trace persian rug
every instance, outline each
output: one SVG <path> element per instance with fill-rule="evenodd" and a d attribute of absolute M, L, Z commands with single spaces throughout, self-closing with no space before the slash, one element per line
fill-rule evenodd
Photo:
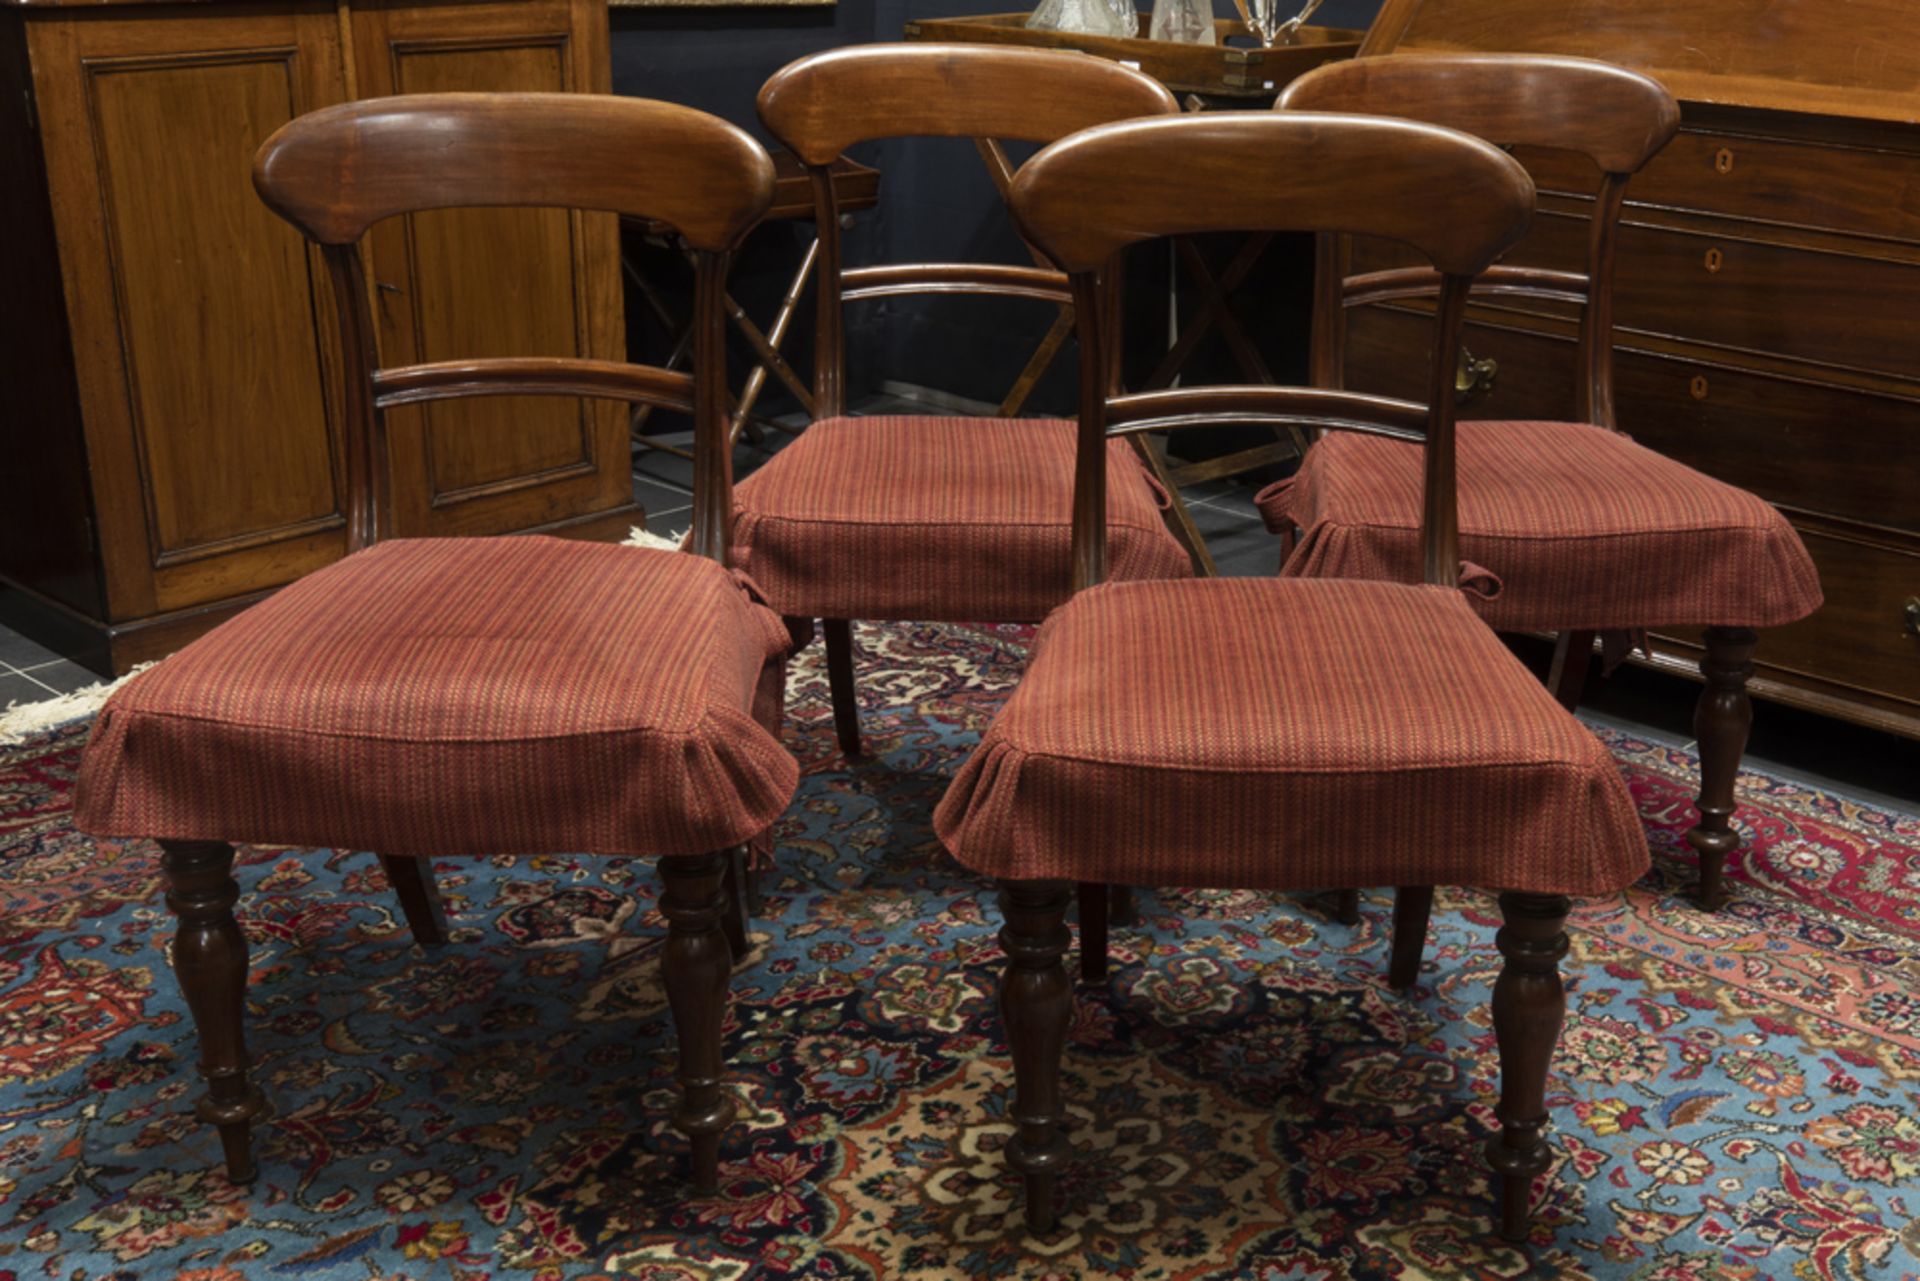
<path fill-rule="evenodd" d="M 947 779 L 1020 672 L 1026 634 L 1013 628 L 864 628 L 860 672 L 873 761 L 849 768 L 835 754 L 823 679 L 808 657 L 796 670 L 789 737 L 807 772 L 779 838 L 754 952 L 736 972 L 725 1042 L 742 1118 L 726 1142 L 720 1196 L 689 1198 L 680 1141 L 665 1124 L 674 1056 L 656 965 L 663 930 L 647 861 L 553 856 L 440 863 L 455 941 L 430 953 L 412 946 L 374 858 L 357 852 L 244 851 L 242 915 L 252 946 L 249 1030 L 257 1077 L 276 1110 L 255 1136 L 262 1176 L 250 1190 L 225 1182 L 213 1132 L 195 1119 L 191 1029 L 165 959 L 171 928 L 151 847 L 83 839 L 67 812 L 84 725 L 0 752 L 0 1281 L 152 1281 L 866 1277 L 1147 1278 L 1912 1278 L 1920 1257 L 1920 821 L 1756 775 L 1744 779 L 1734 903 L 1712 918 L 1685 903 L 1691 759 L 1611 732 L 1606 735 L 1646 814 L 1657 865 L 1632 892 L 1582 905 L 1572 930 L 1568 1018 L 1550 1086 L 1556 1168 L 1537 1185 L 1538 1227 L 1524 1248 L 1498 1242 L 1478 1151 L 1491 1126 L 1497 1074 L 1487 999 L 1498 965 L 1489 897 L 1443 892 L 1417 994 L 1384 988 L 1386 892 L 1348 929 L 1287 896 L 1168 889 L 1145 895 L 1143 925 L 1115 931 L 1111 981 L 1077 989 L 1065 1081 L 1077 1151 L 1058 1231 L 1026 1239 L 1005 1165 L 1010 1072 L 994 1002 L 1000 957 L 991 887 L 955 867 L 927 822 Z"/>

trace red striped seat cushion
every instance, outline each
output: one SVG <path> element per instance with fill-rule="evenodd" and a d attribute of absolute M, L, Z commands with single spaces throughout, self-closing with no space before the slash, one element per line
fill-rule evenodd
<path fill-rule="evenodd" d="M 1458 428 L 1458 481 L 1461 555 L 1498 575 L 1505 590 L 1477 608 L 1487 624 L 1502 630 L 1643 628 L 1684 625 L 1773 626 L 1804 618 L 1823 603 L 1817 573 L 1797 534 L 1769 503 L 1631 442 L 1625 435 L 1574 422 L 1460 422 Z M 1303 537 L 1281 572 L 1300 576 L 1420 581 L 1421 446 L 1336 431 L 1310 449 L 1297 477 L 1264 490 L 1256 500 L 1271 529 L 1299 526 Z"/>
<path fill-rule="evenodd" d="M 787 630 L 720 565 L 689 555 L 539 537 L 389 541 L 302 578 L 120 688 L 98 717 L 78 778 L 77 822 L 94 835 L 347 847 L 405 856 L 565 852 L 654 855 L 726 848 L 757 836 L 782 812 L 797 782 L 797 764 L 762 722 L 776 703 Z"/>
<path fill-rule="evenodd" d="M 1106 585 L 1079 594 L 1041 628 L 1027 673 L 935 811 L 936 832 L 961 863 L 994 877 L 1210 887 L 1292 889 L 1452 883 L 1541 893 L 1604 894 L 1631 884 L 1650 862 L 1642 828 L 1622 779 L 1604 747 L 1550 696 L 1451 588 L 1303 579 L 1214 579 Z"/>
<path fill-rule="evenodd" d="M 1066 420 L 883 416 L 823 419 L 737 487 L 733 562 L 752 576 L 781 614 L 810 618 L 1036 622 L 1067 597 L 1075 425 Z M 1115 440 L 1108 450 L 1109 573 L 1117 580 L 1188 576 L 1191 562 L 1160 517 L 1161 496 L 1128 445 Z"/>

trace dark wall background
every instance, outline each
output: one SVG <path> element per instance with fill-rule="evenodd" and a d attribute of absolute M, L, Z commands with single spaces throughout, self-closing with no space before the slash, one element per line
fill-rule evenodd
<path fill-rule="evenodd" d="M 736 122 L 765 139 L 752 105 L 759 87 L 775 70 L 806 54 L 842 45 L 898 39 L 907 20 L 1013 11 L 1024 0 L 842 0 L 825 8 L 618 8 L 612 11 L 611 49 L 614 92 L 683 102 Z M 907 299 L 858 304 L 849 317 L 849 384 L 855 396 L 876 390 L 884 379 L 911 383 L 975 400 L 998 402 L 1053 319 L 1050 308 L 1034 303 L 946 299 Z M 882 170 L 882 207 L 860 216 L 846 243 L 848 263 L 927 259 L 1022 262 L 1026 259 L 970 143 L 948 139 L 872 145 L 855 157 Z M 1306 292 L 1302 251 L 1296 246 L 1271 254 L 1236 305 L 1278 372 L 1286 372 L 1301 336 Z M 805 225 L 773 225 L 759 230 L 736 263 L 732 290 L 751 315 L 764 320 L 777 305 L 811 229 Z M 1130 364 L 1143 371 L 1165 339 L 1166 255 L 1149 247 L 1130 264 Z M 1070 345 L 1035 396 L 1030 408 L 1070 413 L 1073 383 Z M 636 351 L 662 356 L 667 339 L 638 297 L 629 297 L 628 316 Z M 1328 0 L 1316 24 L 1364 28 L 1380 0 Z M 631 242 L 628 249 L 651 277 L 678 287 L 678 264 L 656 250 Z M 810 314 L 803 310 L 788 356 L 805 371 Z M 1210 347 L 1193 369 L 1197 377 L 1219 364 L 1223 354 Z M 776 412 L 792 403 L 770 393 L 762 406 Z M 1230 0 L 1215 0 L 1222 15 L 1231 13 Z M 1233 245 L 1212 247 L 1222 261 Z M 1195 302 L 1182 280 L 1183 301 Z"/>

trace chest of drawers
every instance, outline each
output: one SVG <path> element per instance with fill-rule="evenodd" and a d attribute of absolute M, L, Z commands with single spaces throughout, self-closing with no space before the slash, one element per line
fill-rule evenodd
<path fill-rule="evenodd" d="M 1599 57 L 1656 75 L 1683 101 L 1683 132 L 1630 186 L 1618 261 L 1615 354 L 1618 425 L 1642 443 L 1775 502 L 1799 530 L 1821 571 L 1827 603 L 1813 618 L 1763 634 L 1753 692 L 1912 737 L 1920 737 L 1920 122 L 1920 48 L 1898 35 L 1911 11 L 1892 0 L 1866 0 L 1841 15 L 1826 7 L 1715 0 L 1679 7 L 1646 0 L 1579 0 L 1557 7 L 1503 0 L 1391 0 L 1370 33 L 1361 55 L 1424 50 L 1539 52 Z M 1573 320 L 1551 305 L 1505 302 L 1476 306 L 1465 344 L 1498 370 L 1465 417 L 1572 417 Z M 1508 261 L 1578 270 L 1594 176 L 1575 157 L 1521 153 L 1542 191 L 1536 227 Z M 1426 324 L 1406 308 L 1378 307 L 1354 314 L 1349 334 L 1349 386 L 1414 394 Z M 1655 637 L 1657 663 L 1691 674 L 1698 651 L 1690 634 Z"/>

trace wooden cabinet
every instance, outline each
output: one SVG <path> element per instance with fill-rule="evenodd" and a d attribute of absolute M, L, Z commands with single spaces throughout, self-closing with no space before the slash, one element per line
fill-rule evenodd
<path fill-rule="evenodd" d="M 1651 0 L 1577 0 L 1555 7 L 1524 0 L 1389 0 L 1361 52 L 1468 50 L 1576 54 L 1636 67 L 1662 80 L 1683 104 L 1683 132 L 1629 187 L 1618 260 L 1615 350 L 1618 425 L 1642 443 L 1769 499 L 1798 527 L 1821 572 L 1828 604 L 1808 620 L 1761 634 L 1753 692 L 1920 738 L 1920 324 L 1920 46 L 1899 37 L 1912 23 L 1905 0 L 1860 0 L 1841 15 L 1826 7 L 1755 0 L 1700 0 L 1684 7 Z M 1469 417 L 1571 417 L 1574 331 L 1568 312 L 1551 305 L 1504 301 L 1476 306 L 1464 341 L 1474 357 L 1498 362 L 1494 389 L 1463 412 Z M 1542 191 L 1534 229 L 1508 261 L 1579 270 L 1595 175 L 1576 157 L 1519 151 Z M 1347 381 L 1356 388 L 1414 394 L 1427 331 L 1410 307 L 1382 306 L 1353 315 Z M 1697 652 L 1692 635 L 1656 636 L 1657 663 L 1690 673 Z M 1355 269 L 1398 258 L 1390 248 L 1362 246 Z"/>
<path fill-rule="evenodd" d="M 0 14 L 0 241 L 10 292 L 0 374 L 12 404 L 0 426 L 0 619 L 106 672 L 165 653 L 278 586 L 341 556 L 343 544 L 339 362 L 326 282 L 317 256 L 255 197 L 249 171 L 257 145 L 294 115 L 357 97 L 439 90 L 607 91 L 605 0 L 329 0 L 325 3 L 26 3 Z M 624 356 L 615 222 L 610 215 L 455 210 L 377 227 L 370 252 L 383 362 L 506 353 Z M 503 399 L 400 413 L 391 418 L 396 530 L 421 535 L 537 530 L 618 538 L 635 518 L 620 408 Z"/>

